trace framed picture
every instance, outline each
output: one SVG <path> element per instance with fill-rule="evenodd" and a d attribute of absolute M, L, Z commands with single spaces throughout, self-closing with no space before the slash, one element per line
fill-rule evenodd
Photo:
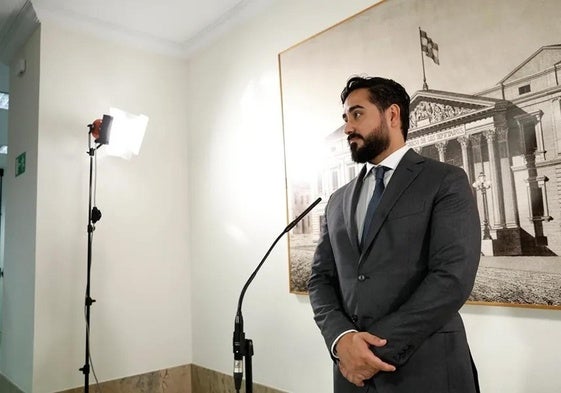
<path fill-rule="evenodd" d="M 324 209 L 330 194 L 356 176 L 361 166 L 352 162 L 342 126 L 340 93 L 347 79 L 354 75 L 384 76 L 400 82 L 411 96 L 410 115 L 411 124 L 407 144 L 422 155 L 462 167 L 472 184 L 480 215 L 482 243 L 480 267 L 470 302 L 485 304 L 561 308 L 561 145 L 561 11 L 558 0 L 544 0 L 537 3 L 526 0 L 480 0 L 460 1 L 420 0 L 385 0 L 279 54 L 285 143 L 288 213 L 290 221 L 319 196 L 324 200 L 289 235 L 290 292 L 305 293 L 314 251 L 320 232 Z"/>

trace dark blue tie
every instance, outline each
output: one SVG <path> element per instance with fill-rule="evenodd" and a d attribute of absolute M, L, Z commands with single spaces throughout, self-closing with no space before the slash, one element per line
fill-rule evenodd
<path fill-rule="evenodd" d="M 379 166 L 372 169 L 375 171 L 375 186 L 373 194 L 368 206 L 365 217 L 364 222 L 361 241 L 361 245 L 363 245 L 368 234 L 370 230 L 370 228 L 374 215 L 374 213 L 382 197 L 385 188 L 384 183 L 384 175 L 386 171 L 390 169 L 390 168 L 383 166 Z"/>

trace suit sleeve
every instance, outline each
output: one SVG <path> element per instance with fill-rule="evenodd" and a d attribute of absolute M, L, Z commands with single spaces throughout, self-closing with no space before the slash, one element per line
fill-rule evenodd
<path fill-rule="evenodd" d="M 447 173 L 435 197 L 432 208 L 429 237 L 427 274 L 408 299 L 395 311 L 376 321 L 367 329 L 370 333 L 388 339 L 386 346 L 373 349 L 376 355 L 385 361 L 398 366 L 403 365 L 423 342 L 427 338 L 441 328 L 455 315 L 468 298 L 473 287 L 480 258 L 481 243 L 479 217 L 471 187 L 463 170 L 455 168 Z"/>
<path fill-rule="evenodd" d="M 335 262 L 330 240 L 327 216 L 332 199 L 331 198 L 326 209 L 326 218 L 322 226 L 320 238 L 313 258 L 310 278 L 308 282 L 308 288 L 311 304 L 314 314 L 314 318 L 323 336 L 332 357 L 331 346 L 339 335 L 343 332 L 356 329 L 356 328 L 344 310 L 342 305 Z"/>

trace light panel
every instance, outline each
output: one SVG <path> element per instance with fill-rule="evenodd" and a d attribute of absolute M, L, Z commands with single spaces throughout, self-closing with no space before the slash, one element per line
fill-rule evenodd
<path fill-rule="evenodd" d="M 143 114 L 137 115 L 129 113 L 117 108 L 110 108 L 110 114 L 113 118 L 111 130 L 111 134 L 109 143 L 106 147 L 105 153 L 108 155 L 129 159 L 134 155 L 138 155 L 142 143 L 149 118 Z"/>

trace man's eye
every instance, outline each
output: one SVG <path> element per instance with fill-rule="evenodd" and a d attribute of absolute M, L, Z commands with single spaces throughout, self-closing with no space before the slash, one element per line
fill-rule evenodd
<path fill-rule="evenodd" d="M 353 115 L 353 116 L 355 120 L 360 118 L 362 114 L 363 113 L 358 112 L 354 112 Z"/>

